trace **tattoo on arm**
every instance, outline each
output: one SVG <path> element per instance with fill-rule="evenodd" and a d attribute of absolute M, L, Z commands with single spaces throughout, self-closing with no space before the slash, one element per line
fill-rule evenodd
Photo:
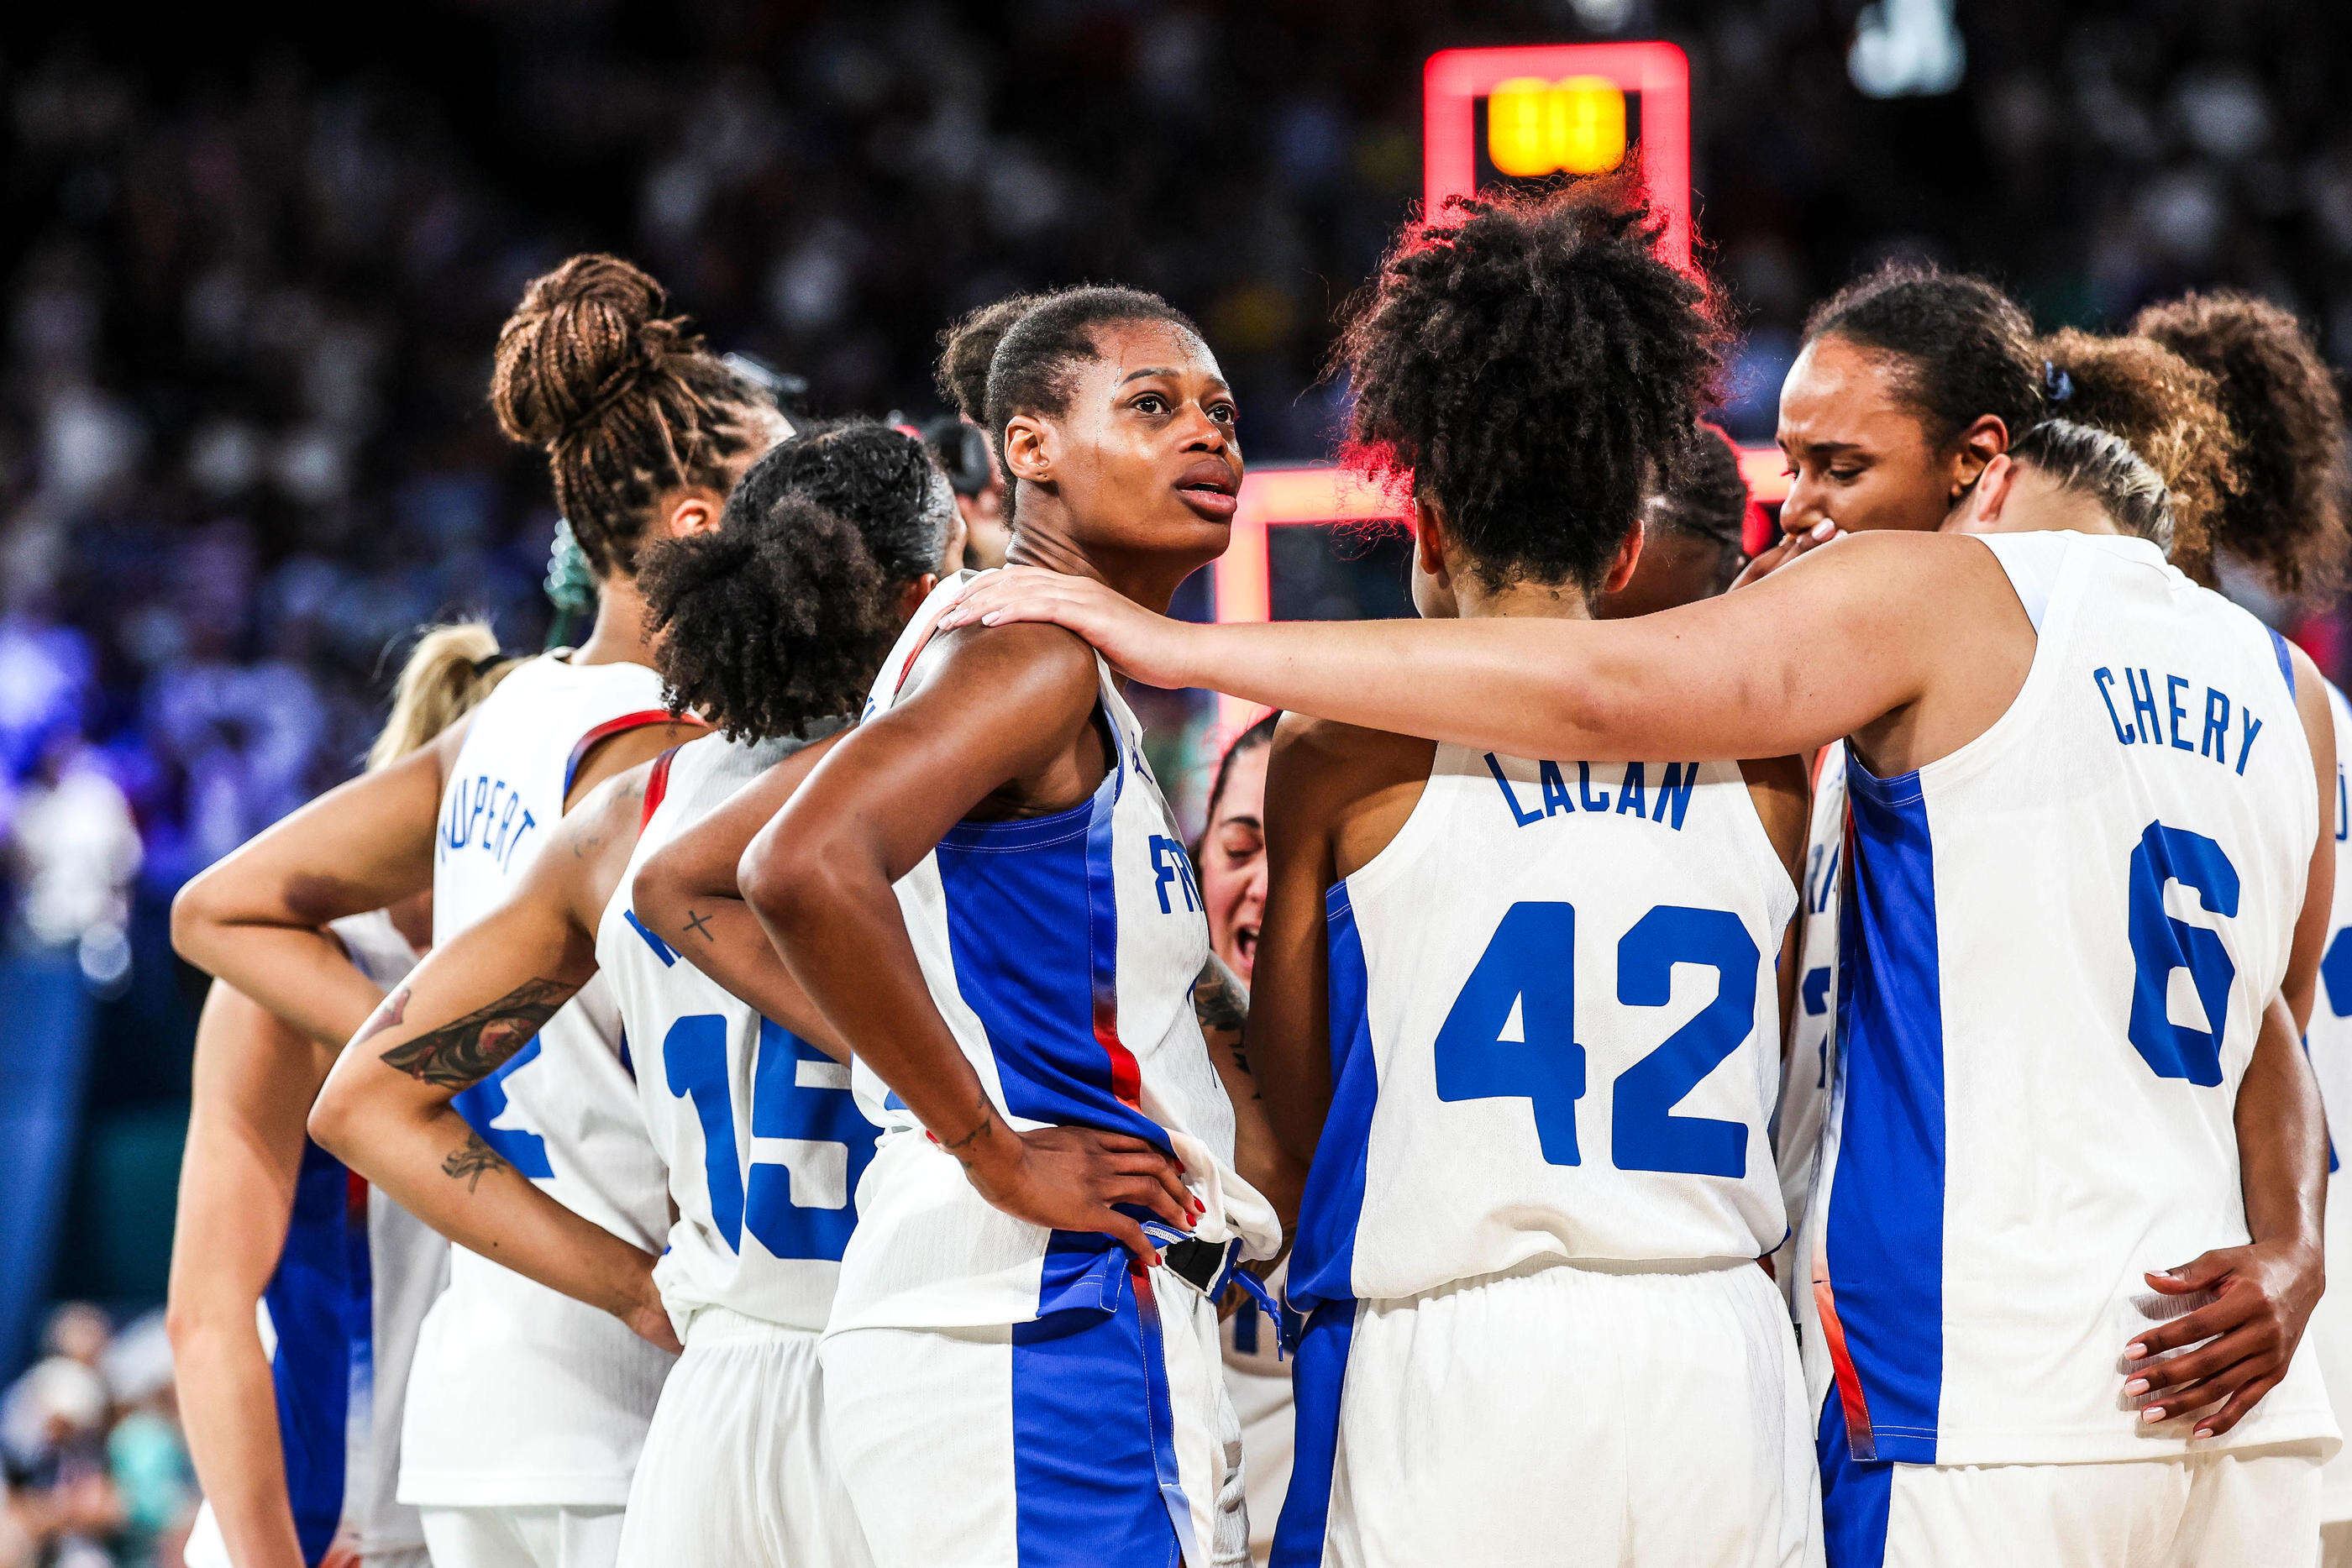
<path fill-rule="evenodd" d="M 689 907 L 688 913 L 689 918 L 685 924 L 686 929 L 708 941 L 715 940 L 708 928 L 710 923 L 710 916 L 699 915 Z"/>
<path fill-rule="evenodd" d="M 402 1021 L 410 994 L 409 987 L 402 985 L 384 997 L 351 1042 L 355 1045 L 387 1029 L 394 1027 Z"/>
<path fill-rule="evenodd" d="M 1253 1098 L 1260 1098 L 1244 1047 L 1249 998 L 1246 985 L 1213 953 L 1196 979 L 1192 996 L 1196 1017 L 1204 1034 L 1213 1044 L 1223 1043 L 1236 1064 L 1253 1082 Z"/>
<path fill-rule="evenodd" d="M 541 1026 L 579 988 L 541 977 L 529 981 L 497 1002 L 383 1052 L 383 1061 L 425 1083 L 463 1089 L 492 1074 L 536 1035 Z"/>
<path fill-rule="evenodd" d="M 979 1103 L 980 1121 L 966 1134 L 952 1140 L 940 1140 L 940 1145 L 968 1167 L 971 1162 L 968 1156 L 971 1145 L 996 1124 L 996 1116 L 993 1103 L 983 1094 Z"/>
<path fill-rule="evenodd" d="M 482 1174 L 508 1166 L 508 1162 L 486 1143 L 478 1133 L 469 1130 L 466 1144 L 447 1155 L 441 1167 L 446 1176 L 467 1181 L 469 1194 L 478 1190 Z"/>

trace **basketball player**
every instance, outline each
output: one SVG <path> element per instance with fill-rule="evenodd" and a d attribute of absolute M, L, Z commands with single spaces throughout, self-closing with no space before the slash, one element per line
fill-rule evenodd
<path fill-rule="evenodd" d="M 1269 887 L 1250 1040 L 1284 1141 L 1315 1147 L 1287 1295 L 1310 1319 L 1298 1358 L 1299 1458 L 1274 1549 L 1276 1563 L 1709 1562 L 1783 1565 L 1820 1562 L 1819 1515 L 1796 1348 L 1778 1292 L 1756 1262 L 1786 1231 L 1766 1133 L 1780 1051 L 1773 969 L 1793 912 L 1805 797 L 1800 763 L 1561 765 L 1289 716 L 1277 732 L 1268 779 Z M 1478 203 L 1402 233 L 1342 340 L 1356 444 L 1415 475 L 1413 596 L 1424 616 L 1589 617 L 1593 598 L 1633 580 L 1645 500 L 1695 436 L 1695 413 L 1718 371 L 1718 335 L 1700 287 L 1653 255 L 1654 231 L 1635 187 L 1614 180 L 1542 198 Z M 1677 965 L 1702 973 L 1667 1022 Z"/>
<path fill-rule="evenodd" d="M 790 432 L 769 393 L 719 361 L 673 316 L 654 280 L 615 257 L 579 256 L 532 283 L 499 337 L 491 399 L 504 430 L 548 451 L 556 499 L 599 576 L 600 614 L 584 646 L 527 662 L 466 724 L 415 758 L 342 787 L 257 839 L 184 891 L 174 922 L 184 953 L 316 1039 L 352 1038 L 382 998 L 318 930 L 322 922 L 432 890 L 436 945 L 488 911 L 529 868 L 567 809 L 604 779 L 703 730 L 666 712 L 634 576 L 640 544 L 715 527 L 727 492 L 755 458 Z M 462 1250 L 421 1334 L 404 1417 L 400 1498 L 421 1508 L 427 1542 L 441 1568 L 610 1563 L 637 1454 L 672 1355 L 613 1318 Z M 650 1255 L 669 1224 L 663 1171 L 646 1134 L 609 998 L 595 985 L 541 1018 L 520 1050 L 456 1103 L 479 1141 L 467 1158 L 511 1163 L 574 1212 Z M 669 1338 L 658 1304 L 647 1301 L 640 1322 L 656 1341 Z"/>
<path fill-rule="evenodd" d="M 2170 350 L 2215 378 L 2229 421 L 2239 439 L 2235 483 L 2212 529 L 2218 548 L 2288 599 L 2326 591 L 2340 580 L 2347 547 L 2347 518 L 2339 482 L 2346 459 L 2343 407 L 2332 373 L 2296 319 L 2272 303 L 2240 294 L 2196 295 L 2150 307 L 2135 319 L 2131 330 Z M 2327 687 L 2338 743 L 2338 770 L 2331 818 L 2338 878 L 2315 998 L 2294 998 L 2307 1019 L 2305 1043 L 2326 1105 L 2332 1144 L 2326 1227 L 2329 1255 L 2339 1263 L 2352 1251 L 2352 1199 L 2341 1176 L 2341 1155 L 2352 1145 L 2352 826 L 2344 776 L 2345 749 L 2352 744 L 2352 711 L 2332 681 Z M 2310 1333 L 2338 1419 L 2352 1407 L 2352 1291 L 2332 1282 L 2312 1320 Z M 2333 1568 L 2352 1566 L 2352 1459 L 2340 1450 L 2322 1474 L 2323 1558 Z"/>
<path fill-rule="evenodd" d="M 2158 344 L 2139 339 L 2096 339 L 2071 330 L 2036 340 L 2025 312 L 1988 281 L 1927 267 L 1896 264 L 1853 283 L 1815 309 L 1781 393 L 1779 436 L 1791 481 L 1780 515 L 1785 542 L 1757 559 L 1748 580 L 1843 533 L 1937 528 L 1969 495 L 1986 465 L 2032 425 L 2055 413 L 2122 436 L 2165 477 L 2171 497 L 2173 560 L 2195 576 L 2202 571 L 2209 528 L 2232 479 L 2234 445 L 2210 377 Z M 1799 980 L 1774 1141 L 1791 1220 L 1806 1213 L 1831 1077 L 1846 802 L 1843 746 L 1835 742 L 1818 756 L 1800 925 Z M 1810 1281 L 1794 1236 L 1774 1260 L 1793 1308 Z"/>
<path fill-rule="evenodd" d="M 365 1568 L 422 1568 L 427 1561 L 415 1511 L 394 1502 L 404 1395 L 419 1324 L 446 1277 L 446 1244 L 379 1191 L 353 1184 L 342 1165 L 303 1139 L 301 1119 L 331 1061 L 320 1047 L 228 986 L 215 982 L 198 1022 L 190 1122 L 179 1187 L 167 1320 L 183 1416 L 205 1498 L 185 1553 L 193 1568 L 298 1568 L 339 1549 Z M 391 714 L 370 753 L 371 767 L 384 767 L 428 744 L 510 672 L 487 624 L 432 627 L 416 643 L 397 681 Z M 429 940 L 429 894 L 389 910 L 337 920 L 330 928 L 354 966 L 378 986 L 395 986 Z M 266 1306 L 273 1345 L 265 1348 L 257 1331 L 257 1306 Z"/>
<path fill-rule="evenodd" d="M 2333 727 L 2310 660 L 2163 560 L 2164 486 L 2118 439 L 2052 421 L 2029 464 L 1987 461 L 1961 520 L 1983 537 L 1890 532 L 1855 538 L 1724 598 L 1613 624 L 1507 617 L 1455 622 L 1200 628 L 1166 621 L 1079 580 L 1029 570 L 981 580 L 945 622 L 1055 621 L 1084 633 L 1131 675 L 1508 754 L 1619 758 L 1805 749 L 1843 736 L 1851 816 L 1837 1071 L 1814 1215 L 1804 1354 L 1816 1395 L 1831 1563 L 2315 1562 L 2320 1462 L 2338 1442 L 2314 1365 L 2294 1354 L 2318 1287 L 2325 1138 L 2288 997 L 2311 985 L 2333 892 L 2334 858 L 2319 823 L 2334 786 Z"/>
<path fill-rule="evenodd" d="M 805 746 L 795 735 L 854 714 L 897 631 L 964 547 L 953 497 L 920 442 L 870 422 L 801 433 L 769 453 L 733 491 L 720 528 L 646 550 L 640 574 L 672 696 L 723 729 L 617 778 L 569 815 L 511 896 L 446 946 L 395 995 L 401 1012 L 331 1079 L 312 1118 L 320 1135 L 457 1240 L 578 1300 L 625 1314 L 653 1291 L 687 1350 L 665 1386 L 637 1471 L 619 1554 L 623 1563 L 865 1563 L 863 1542 L 823 1456 L 815 1350 L 854 1217 L 849 1195 L 872 1155 L 875 1129 L 851 1104 L 845 1068 L 819 1044 L 832 1035 L 797 993 L 767 996 L 772 1023 L 702 977 L 630 912 L 629 871 L 741 781 Z M 641 1102 L 677 1211 L 657 1269 L 501 1163 L 478 1161 L 449 1102 L 494 1070 L 535 1017 L 597 973 L 607 977 L 631 1047 Z"/>
<path fill-rule="evenodd" d="M 859 1189 L 859 1212 L 823 1348 L 827 1429 L 877 1561 L 889 1568 L 944 1563 L 1240 1562 L 1247 1552 L 1234 1417 L 1219 1376 L 1214 1308 L 1238 1259 L 1272 1257 L 1280 1238 L 1272 1207 L 1234 1171 L 1235 1107 L 1195 1017 L 1192 993 L 1210 955 L 1193 873 L 1109 672 L 1069 634 L 1041 628 L 935 638 L 931 622 L 961 584 L 943 585 L 909 625 L 876 683 L 867 716 L 816 768 L 744 857 L 741 889 L 809 997 L 855 1051 L 859 1102 L 887 1131 Z M 1192 324 L 1153 295 L 1085 287 L 1042 297 L 1000 333 L 978 409 L 1013 486 L 1013 560 L 1057 562 L 1156 607 L 1224 547 L 1241 476 L 1234 402 Z"/>

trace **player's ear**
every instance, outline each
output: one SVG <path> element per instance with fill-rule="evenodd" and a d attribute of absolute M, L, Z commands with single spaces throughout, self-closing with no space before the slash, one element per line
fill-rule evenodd
<path fill-rule="evenodd" d="M 2013 493 L 2016 467 L 2015 462 L 2004 454 L 1994 457 L 1986 465 L 1978 480 L 1971 498 L 1976 527 L 1990 531 L 1999 526 L 2007 502 Z"/>
<path fill-rule="evenodd" d="M 1602 588 L 1604 593 L 1621 591 L 1631 580 L 1635 570 L 1645 538 L 1645 523 L 1638 518 L 1620 546 L 1604 577 Z"/>
<path fill-rule="evenodd" d="M 1415 541 L 1415 567 L 1423 574 L 1443 585 L 1451 582 L 1446 556 L 1447 543 L 1447 526 L 1442 507 L 1433 498 L 1416 495 L 1413 503 L 1412 527 Z"/>
<path fill-rule="evenodd" d="M 725 497 L 701 487 L 675 491 L 663 522 L 664 537 L 677 538 L 715 530 L 722 521 Z"/>
<path fill-rule="evenodd" d="M 1950 499 L 1957 503 L 1991 462 L 2006 455 L 2011 438 L 2004 422 L 1996 415 L 1983 414 L 1960 433 L 1953 449 Z"/>
<path fill-rule="evenodd" d="M 1014 415 L 1007 423 L 1003 442 L 1005 465 L 1012 477 L 1040 485 L 1052 483 L 1052 434 L 1044 423 L 1028 414 Z"/>

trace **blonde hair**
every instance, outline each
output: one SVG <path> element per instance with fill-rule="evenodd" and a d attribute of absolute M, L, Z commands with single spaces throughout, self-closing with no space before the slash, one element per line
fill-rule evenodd
<path fill-rule="evenodd" d="M 379 769 L 427 745 L 446 728 L 481 702 L 511 670 L 524 661 L 521 655 L 501 657 L 499 641 L 487 622 L 476 620 L 425 627 L 405 662 L 394 687 L 392 710 L 366 758 L 369 770 Z"/>

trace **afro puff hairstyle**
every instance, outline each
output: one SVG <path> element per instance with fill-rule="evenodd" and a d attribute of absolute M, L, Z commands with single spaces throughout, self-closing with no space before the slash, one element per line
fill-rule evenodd
<path fill-rule="evenodd" d="M 648 547 L 639 575 L 671 711 L 697 711 L 730 737 L 757 739 L 804 735 L 812 722 L 856 716 L 901 624 L 897 607 L 907 587 L 937 570 L 955 517 L 951 493 L 922 442 L 900 431 L 869 421 L 804 429 L 755 463 L 730 497 L 719 528 Z"/>
<path fill-rule="evenodd" d="M 1632 169 L 1562 185 L 1540 193 L 1452 198 L 1439 215 L 1406 225 L 1350 310 L 1333 360 L 1354 389 L 1348 461 L 1386 481 L 1410 476 L 1415 497 L 1439 507 L 1471 570 L 1491 587 L 1520 580 L 1597 589 L 1650 494 L 1717 390 L 1725 337 L 1708 287 L 1654 254 L 1659 230 Z"/>

